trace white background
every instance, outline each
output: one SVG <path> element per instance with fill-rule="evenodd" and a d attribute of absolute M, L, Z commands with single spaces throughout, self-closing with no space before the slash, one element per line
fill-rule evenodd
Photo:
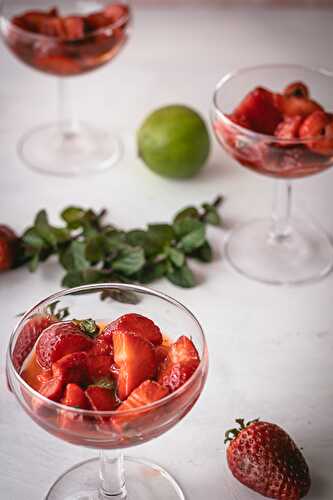
<path fill-rule="evenodd" d="M 27 170 L 18 159 L 15 148 L 19 137 L 30 127 L 51 119 L 55 114 L 55 79 L 32 71 L 16 61 L 4 48 L 0 47 L 0 220 L 22 231 L 40 208 L 46 207 L 55 223 L 60 210 L 69 203 L 108 208 L 112 222 L 125 227 L 136 227 L 152 221 L 168 221 L 176 210 L 188 204 L 210 200 L 220 191 L 227 197 L 222 213 L 228 228 L 251 217 L 269 214 L 272 182 L 244 170 L 222 152 L 216 144 L 208 166 L 197 178 L 184 182 L 165 181 L 151 173 L 136 158 L 134 133 L 147 112 L 160 105 L 179 102 L 194 106 L 207 117 L 214 84 L 227 71 L 246 65 L 269 62 L 293 62 L 332 67 L 333 10 L 215 9 L 166 8 L 136 11 L 133 36 L 128 46 L 113 63 L 98 72 L 74 81 L 82 117 L 118 130 L 124 138 L 126 153 L 120 165 L 97 178 L 66 180 L 40 176 Z M 318 284 L 300 288 L 273 288 L 253 283 L 235 275 L 223 260 L 223 230 L 211 229 L 210 233 L 216 252 L 215 263 L 197 269 L 201 285 L 187 292 L 163 281 L 155 286 L 184 302 L 199 316 L 207 335 L 211 357 L 210 373 L 205 393 L 189 416 L 168 434 L 131 452 L 155 460 L 175 475 L 191 500 L 238 500 L 258 498 L 233 481 L 226 468 L 223 435 L 236 417 L 254 418 L 258 416 L 284 426 L 303 448 L 311 469 L 314 483 L 309 500 L 331 500 L 333 496 L 333 380 L 332 369 L 333 347 L 333 275 Z M 0 275 L 1 340 L 0 465 L 0 500 L 39 500 L 57 476 L 80 459 L 92 456 L 94 452 L 68 445 L 42 431 L 25 415 L 5 388 L 3 372 L 6 345 L 17 314 L 58 288 L 61 274 L 55 263 L 49 263 L 32 276 L 24 269 Z M 333 234 L 332 202 L 333 176 L 331 172 L 295 183 L 295 201 L 306 217 L 310 213 Z"/>

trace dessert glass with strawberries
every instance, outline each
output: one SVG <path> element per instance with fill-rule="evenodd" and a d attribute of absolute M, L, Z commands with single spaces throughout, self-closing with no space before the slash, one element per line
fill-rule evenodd
<path fill-rule="evenodd" d="M 271 219 L 258 219 L 240 226 L 233 231 L 227 241 L 225 253 L 230 264 L 240 273 L 258 281 L 274 284 L 289 284 L 304 283 L 319 279 L 329 273 L 333 264 L 333 249 L 327 234 L 306 215 L 299 217 L 292 214 L 292 181 L 322 172 L 333 165 L 333 109 L 332 94 L 333 74 L 296 65 L 268 65 L 244 69 L 225 76 L 218 84 L 214 92 L 211 116 L 214 131 L 219 142 L 226 152 L 245 167 L 257 173 L 275 178 L 275 194 Z"/>
<path fill-rule="evenodd" d="M 124 456 L 121 450 L 144 443 L 157 437 L 173 427 L 190 411 L 203 390 L 208 370 L 208 354 L 203 330 L 194 315 L 184 306 L 172 298 L 144 287 L 122 284 L 97 284 L 79 287 L 57 293 L 40 302 L 24 315 L 11 336 L 7 360 L 7 375 L 10 388 L 27 414 L 46 431 L 70 443 L 100 450 L 100 456 L 74 466 L 55 482 L 46 496 L 47 500 L 102 500 L 107 498 L 145 500 L 158 498 L 171 500 L 185 499 L 176 481 L 162 468 L 145 460 Z M 132 301 L 131 305 L 111 299 L 116 297 Z"/>
<path fill-rule="evenodd" d="M 52 0 L 36 0 L 30 4 L 22 0 L 4 0 L 0 5 L 0 30 L 6 45 L 17 58 L 28 66 L 47 74 L 58 77 L 58 121 L 35 128 L 27 133 L 19 143 L 19 153 L 26 165 L 43 173 L 69 176 L 98 173 L 114 165 L 120 158 L 121 147 L 118 139 L 106 130 L 78 120 L 74 108 L 71 92 L 71 77 L 80 75 L 93 71 L 111 61 L 118 53 L 127 41 L 130 18 L 129 0 L 59 0 L 56 6 Z"/>

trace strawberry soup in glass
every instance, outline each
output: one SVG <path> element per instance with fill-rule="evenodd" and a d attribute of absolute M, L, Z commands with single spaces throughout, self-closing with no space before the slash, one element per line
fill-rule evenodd
<path fill-rule="evenodd" d="M 275 193 L 271 218 L 254 220 L 234 229 L 227 241 L 225 249 L 227 259 L 236 271 L 255 280 L 271 284 L 299 284 L 317 280 L 327 275 L 333 267 L 333 248 L 327 234 L 308 217 L 296 217 L 292 211 L 292 185 L 297 179 L 323 172 L 333 165 L 333 105 L 332 96 L 333 74 L 323 70 L 317 70 L 296 65 L 265 65 L 240 70 L 223 77 L 215 89 L 211 113 L 212 125 L 218 141 L 227 153 L 243 166 L 255 172 L 275 179 Z"/>
<path fill-rule="evenodd" d="M 23 409 L 38 425 L 49 433 L 72 444 L 99 450 L 99 456 L 74 466 L 57 479 L 45 497 L 48 500 L 105 500 L 109 499 L 148 500 L 184 500 L 184 495 L 179 485 L 163 468 L 146 460 L 123 454 L 123 449 L 142 444 L 159 436 L 169 430 L 187 415 L 199 397 L 204 387 L 208 369 L 208 358 L 206 340 L 201 326 L 193 314 L 178 301 L 161 293 L 143 287 L 123 284 L 95 284 L 62 291 L 39 302 L 24 315 L 11 336 L 7 360 L 7 374 L 9 386 Z M 55 314 L 55 306 L 61 316 Z"/>
<path fill-rule="evenodd" d="M 58 121 L 42 125 L 30 131 L 19 142 L 19 154 L 27 166 L 42 173 L 65 176 L 92 174 L 106 170 L 119 161 L 121 150 L 119 140 L 107 131 L 88 123 L 79 121 L 74 111 L 73 98 L 71 92 L 72 78 L 95 70 L 111 61 L 127 42 L 131 13 L 128 0 L 60 0 L 56 3 L 51 0 L 36 0 L 29 2 L 21 0 L 3 0 L 0 4 L 0 30 L 5 44 L 19 60 L 34 69 L 58 78 Z"/>

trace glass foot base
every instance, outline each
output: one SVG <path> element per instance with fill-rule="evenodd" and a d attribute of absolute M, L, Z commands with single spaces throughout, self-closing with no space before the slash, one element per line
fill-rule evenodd
<path fill-rule="evenodd" d="M 120 142 L 106 131 L 84 123 L 80 123 L 76 132 L 61 133 L 61 125 L 58 123 L 55 123 L 38 127 L 28 132 L 21 140 L 18 147 L 19 154 L 24 163 L 30 168 L 45 174 L 61 176 L 74 176 L 95 174 L 106 170 L 116 164 L 119 160 L 121 156 L 121 149 Z"/>
<path fill-rule="evenodd" d="M 99 475 L 99 458 L 92 459 L 77 465 L 66 472 L 55 482 L 46 496 L 44 500 L 104 500 L 108 498 L 116 500 L 186 500 L 177 482 L 163 469 L 157 465 L 141 459 L 130 457 L 124 457 L 125 476 L 127 495 L 113 496 L 110 497 L 100 496 L 99 491 L 100 484 Z"/>
<path fill-rule="evenodd" d="M 249 278 L 265 283 L 277 285 L 283 285 L 300 284 L 319 280 L 330 272 L 333 266 L 333 247 L 326 233 L 307 221 L 293 218 L 290 222 L 291 231 L 289 235 L 282 238 L 276 239 L 271 236 L 271 221 L 267 219 L 253 221 L 237 228 L 232 232 L 226 244 L 225 252 L 227 260 L 236 271 Z"/>

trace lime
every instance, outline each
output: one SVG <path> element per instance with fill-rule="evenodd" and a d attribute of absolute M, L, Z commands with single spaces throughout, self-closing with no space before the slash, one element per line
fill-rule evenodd
<path fill-rule="evenodd" d="M 168 177 L 179 178 L 193 177 L 202 167 L 208 158 L 210 147 L 210 141 L 208 131 L 204 121 L 197 112 L 190 108 L 182 105 L 171 105 L 156 110 L 147 117 L 141 126 L 138 132 L 138 151 L 139 155 L 148 167 L 159 175 Z"/>

